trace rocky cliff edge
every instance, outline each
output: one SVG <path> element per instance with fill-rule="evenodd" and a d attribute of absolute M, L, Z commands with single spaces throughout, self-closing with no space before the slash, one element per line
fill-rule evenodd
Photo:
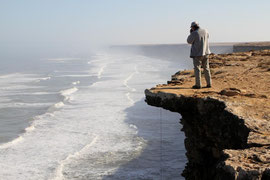
<path fill-rule="evenodd" d="M 145 90 L 146 102 L 150 105 L 164 108 L 174 112 L 179 112 L 182 116 L 181 123 L 186 137 L 185 142 L 187 153 L 188 162 L 185 169 L 182 174 L 186 179 L 270 179 L 270 104 L 269 100 L 270 96 L 270 50 L 260 50 L 241 53 L 237 53 L 214 55 L 210 55 L 210 64 L 213 83 L 213 87 L 195 90 L 191 88 L 194 83 L 194 76 L 191 70 L 180 71 L 173 75 L 171 80 L 164 84 Z"/>

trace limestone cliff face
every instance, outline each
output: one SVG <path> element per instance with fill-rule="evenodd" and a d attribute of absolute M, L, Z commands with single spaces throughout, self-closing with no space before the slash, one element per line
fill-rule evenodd
<path fill-rule="evenodd" d="M 211 57 L 210 64 L 212 68 L 213 81 L 214 87 L 209 89 L 205 88 L 197 90 L 190 89 L 194 82 L 192 71 L 177 72 L 167 84 L 159 85 L 153 88 L 145 90 L 146 102 L 150 105 L 164 108 L 171 111 L 180 113 L 182 117 L 181 122 L 186 137 L 185 142 L 187 153 L 188 162 L 182 175 L 188 180 L 199 179 L 206 180 L 219 179 L 221 180 L 270 179 L 270 118 L 269 114 L 270 106 L 269 98 L 270 92 L 270 50 L 241 53 L 236 53 L 221 55 L 215 55 Z"/>
<path fill-rule="evenodd" d="M 222 179 L 226 180 L 233 179 L 254 179 L 259 178 L 266 179 L 270 178 L 270 170 L 266 167 L 259 169 L 256 171 L 240 171 L 241 165 L 239 162 L 238 170 L 226 163 L 226 159 L 230 157 L 230 152 L 223 151 L 227 149 L 239 150 L 249 149 L 252 145 L 248 145 L 248 136 L 251 130 L 245 125 L 244 120 L 231 112 L 227 107 L 225 102 L 210 98 L 194 98 L 182 96 L 178 96 L 174 94 L 160 92 L 155 94 L 148 90 L 147 90 L 145 91 L 146 97 L 146 102 L 150 105 L 160 107 L 175 112 L 179 112 L 182 116 L 181 123 L 183 127 L 182 131 L 186 134 L 185 144 L 187 152 L 186 155 L 188 159 L 187 165 L 182 175 L 187 179 Z"/>

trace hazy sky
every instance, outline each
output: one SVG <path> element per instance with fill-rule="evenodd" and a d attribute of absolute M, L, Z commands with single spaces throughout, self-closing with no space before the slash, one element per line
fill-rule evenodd
<path fill-rule="evenodd" d="M 112 44 L 136 44 L 141 43 L 145 44 L 156 43 L 185 43 L 189 31 L 190 23 L 195 20 L 199 22 L 203 28 L 207 28 L 211 35 L 210 42 L 217 42 L 259 41 L 270 41 L 270 30 L 270 0 L 261 0 L 257 1 L 251 0 L 195 0 L 191 1 L 183 0 L 0 0 L 0 46 L 18 45 L 29 46 L 32 44 L 52 44 L 61 46 L 64 45 L 82 45 L 101 44 L 105 43 Z"/>

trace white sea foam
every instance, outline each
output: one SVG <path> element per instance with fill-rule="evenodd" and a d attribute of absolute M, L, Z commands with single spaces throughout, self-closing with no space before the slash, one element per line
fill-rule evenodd
<path fill-rule="evenodd" d="M 44 77 L 46 78 L 41 78 L 41 80 L 48 80 L 52 78 L 50 77 Z"/>
<path fill-rule="evenodd" d="M 123 84 L 130 90 L 134 92 L 135 91 L 137 90 L 135 88 L 131 88 L 128 84 L 128 80 L 129 82 L 133 77 L 134 75 L 139 73 L 137 69 L 137 67 L 136 65 L 134 69 L 136 70 L 128 76 L 124 81 Z"/>
<path fill-rule="evenodd" d="M 28 94 L 39 95 L 43 95 L 56 94 L 55 92 L 32 92 L 34 93 L 29 93 Z M 27 93 L 21 93 L 23 94 L 27 94 Z"/>
<path fill-rule="evenodd" d="M 102 72 L 103 74 L 105 67 L 106 69 L 107 64 L 106 64 L 102 66 L 98 72 L 97 77 L 100 79 L 102 75 Z"/>
<path fill-rule="evenodd" d="M 136 102 L 130 97 L 130 93 L 128 93 L 130 92 L 126 93 L 126 96 L 129 101 L 131 104 L 132 105 Z"/>
<path fill-rule="evenodd" d="M 2 149 L 9 148 L 9 147 L 21 142 L 22 141 L 25 139 L 21 136 L 20 136 L 11 141 L 0 145 L 0 149 Z"/>
<path fill-rule="evenodd" d="M 101 61 L 97 59 L 96 60 L 92 60 L 88 62 L 87 63 L 87 64 L 91 64 Z M 98 58 L 97 56 L 96 58 Z"/>
<path fill-rule="evenodd" d="M 80 84 L 80 81 L 76 81 L 71 83 L 74 85 Z"/>
<path fill-rule="evenodd" d="M 45 77 L 43 78 L 37 79 L 36 82 L 44 81 L 49 80 L 52 78 L 50 77 Z"/>
<path fill-rule="evenodd" d="M 56 109 L 63 107 L 64 105 L 65 104 L 61 101 L 62 102 L 59 102 L 55 104 L 54 104 L 53 108 L 58 108 Z"/>
<path fill-rule="evenodd" d="M 60 94 L 66 98 L 64 99 L 65 101 L 69 100 L 71 95 L 77 91 L 78 91 L 78 88 L 76 87 L 74 87 L 72 88 L 60 91 Z"/>
<path fill-rule="evenodd" d="M 94 87 L 98 85 L 98 84 L 102 82 L 95 82 L 88 87 Z"/>
<path fill-rule="evenodd" d="M 24 139 L 25 136 L 29 133 L 35 130 L 35 123 L 36 121 L 34 120 L 42 119 L 42 116 L 52 117 L 55 116 L 51 113 L 48 112 L 42 115 L 39 115 L 33 118 L 33 121 L 30 126 L 29 126 L 25 128 L 25 132 L 22 134 L 21 134 L 16 138 L 11 141 L 0 145 L 0 149 L 4 149 L 9 148 L 18 144 L 19 143 L 21 143 Z M 1 178 L 1 173 L 0 176 Z"/>
<path fill-rule="evenodd" d="M 112 62 L 110 62 L 110 58 L 108 58 L 108 56 L 101 53 L 100 53 L 93 57 L 95 58 L 95 59 L 88 62 L 89 66 L 90 65 L 91 69 L 90 74 L 92 74 L 96 76 L 99 80 L 102 76 L 106 67 Z"/>
<path fill-rule="evenodd" d="M 58 167 L 56 169 L 55 178 L 54 176 L 53 180 L 62 180 L 64 179 L 63 172 L 64 165 L 74 158 L 75 158 L 85 151 L 89 149 L 89 148 L 95 144 L 98 138 L 98 137 L 99 136 L 95 135 L 94 139 L 88 144 L 82 148 L 82 149 L 78 151 L 73 154 L 68 155 L 65 159 L 60 162 Z"/>
<path fill-rule="evenodd" d="M 135 129 L 137 129 L 137 126 L 133 124 L 130 124 L 129 126 Z"/>
<path fill-rule="evenodd" d="M 25 128 L 25 131 L 28 132 L 35 130 L 35 128 L 34 124 L 31 124 L 29 127 Z"/>
<path fill-rule="evenodd" d="M 126 78 L 123 82 L 124 86 L 129 89 L 128 90 L 128 91 L 135 92 L 136 90 L 135 88 L 131 88 L 128 84 L 128 82 L 132 79 L 135 74 L 138 74 L 137 66 L 136 65 L 134 69 L 135 71 Z M 131 96 L 130 92 L 127 92 L 126 95 L 127 99 L 129 100 L 131 104 L 134 104 L 135 102 L 131 97 Z"/>
<path fill-rule="evenodd" d="M 110 56 L 106 54 L 101 54 L 95 58 L 100 59 L 89 66 L 89 73 L 101 77 L 110 77 L 110 79 L 105 78 L 87 87 L 79 88 L 75 87 L 60 91 L 59 94 L 67 98 L 73 98 L 72 103 L 68 103 L 64 100 L 59 103 L 61 108 L 55 108 L 48 112 L 37 117 L 22 136 L 21 140 L 6 146 L 0 148 L 0 179 L 81 179 L 100 179 L 107 175 L 111 175 L 122 168 L 119 167 L 130 162 L 135 158 L 139 157 L 143 150 L 147 141 L 137 135 L 136 124 L 127 124 L 126 117 L 127 119 L 126 109 L 144 97 L 142 92 L 146 86 L 150 86 L 166 79 L 150 73 L 159 71 L 158 65 L 161 69 L 167 64 L 157 61 L 153 61 L 141 57 L 127 58 L 120 56 Z M 136 72 L 136 65 L 141 73 Z M 128 175 L 121 179 L 128 179 Z M 139 172 L 146 171 L 142 168 Z M 126 100 L 130 95 L 130 101 Z M 159 174 L 159 170 L 153 173 Z M 133 103 L 129 103 L 132 99 Z"/>

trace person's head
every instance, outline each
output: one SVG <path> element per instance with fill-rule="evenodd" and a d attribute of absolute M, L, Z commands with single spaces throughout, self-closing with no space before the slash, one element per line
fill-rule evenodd
<path fill-rule="evenodd" d="M 193 31 L 199 29 L 199 23 L 195 21 L 191 23 L 191 28 Z"/>

